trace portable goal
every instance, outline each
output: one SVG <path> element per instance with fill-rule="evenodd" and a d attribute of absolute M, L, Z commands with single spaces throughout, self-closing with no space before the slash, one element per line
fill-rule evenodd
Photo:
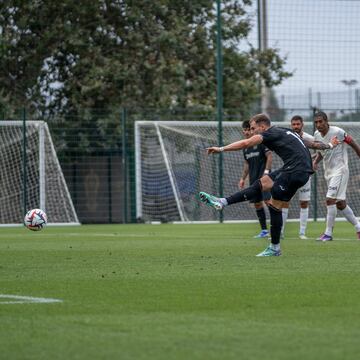
<path fill-rule="evenodd" d="M 24 213 L 24 194 L 26 194 L 26 200 L 27 210 L 34 208 L 40 208 L 46 212 L 49 223 L 60 224 L 80 224 L 60 165 L 57 156 L 47 124 L 43 121 L 25 121 L 26 136 L 24 141 L 23 121 L 0 121 L 0 164 L 1 168 L 0 177 L 0 225 L 23 223 Z M 24 147 L 26 143 L 26 152 L 24 157 Z"/>
<path fill-rule="evenodd" d="M 215 155 L 207 156 L 205 149 L 210 146 L 218 146 L 218 125 L 216 121 L 137 121 L 135 125 L 136 183 L 137 217 L 146 222 L 196 222 L 219 221 L 219 213 L 199 202 L 197 195 L 200 190 L 217 195 L 219 190 L 218 168 L 219 156 Z M 223 153 L 223 183 L 224 195 L 228 196 L 238 190 L 238 184 L 243 169 L 244 159 L 242 151 Z M 348 202 L 356 214 L 360 214 L 360 162 L 353 150 L 349 148 L 350 179 L 348 186 Z M 314 216 L 315 206 L 318 218 L 324 218 L 326 214 L 325 200 L 326 186 L 321 165 L 320 170 L 313 176 L 312 197 L 310 209 L 310 217 Z M 242 221 L 257 220 L 253 205 L 246 202 L 226 207 L 223 212 L 224 221 Z M 224 145 L 243 138 L 240 122 L 225 122 L 223 124 L 223 133 Z M 352 122 L 334 123 L 330 125 L 340 126 L 360 143 L 360 124 Z M 289 212 L 289 219 L 298 219 L 300 214 L 297 194 L 292 201 Z M 274 153 L 272 170 L 281 167 L 282 163 L 281 159 Z M 305 131 L 313 134 L 313 123 L 305 123 Z M 288 127 L 288 123 L 273 123 L 279 126 Z"/>

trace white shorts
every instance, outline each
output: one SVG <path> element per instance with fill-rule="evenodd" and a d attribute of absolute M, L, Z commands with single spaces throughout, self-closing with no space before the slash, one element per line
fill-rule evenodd
<path fill-rule="evenodd" d="M 311 197 L 311 177 L 310 177 L 307 183 L 298 190 L 299 194 L 299 201 L 310 201 Z"/>
<path fill-rule="evenodd" d="M 346 198 L 346 194 L 347 186 L 349 178 L 349 172 L 346 172 L 341 175 L 337 175 L 329 178 L 327 181 L 328 188 L 326 196 L 328 198 L 340 200 L 345 200 Z"/>

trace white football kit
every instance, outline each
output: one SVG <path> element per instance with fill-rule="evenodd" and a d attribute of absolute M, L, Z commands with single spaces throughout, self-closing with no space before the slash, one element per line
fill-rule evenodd
<path fill-rule="evenodd" d="M 347 147 L 344 141 L 346 133 L 343 129 L 335 126 L 330 126 L 327 133 L 323 138 L 319 131 L 316 131 L 314 135 L 316 141 L 320 141 L 327 144 L 329 143 L 332 137 L 336 136 L 341 143 L 333 149 L 324 150 L 320 152 L 323 157 L 324 176 L 328 186 L 326 197 L 341 200 L 346 200 L 346 191 L 349 178 L 348 156 L 347 151 Z"/>
<path fill-rule="evenodd" d="M 299 191 L 299 201 L 310 201 L 311 197 L 311 177 L 310 177 L 307 183 L 297 191 Z M 303 132 L 301 137 L 305 140 L 311 141 L 313 142 L 314 141 L 314 137 L 311 135 L 305 132 Z"/>

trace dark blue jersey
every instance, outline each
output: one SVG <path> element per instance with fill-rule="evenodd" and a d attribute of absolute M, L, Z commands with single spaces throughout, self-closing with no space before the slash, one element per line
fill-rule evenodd
<path fill-rule="evenodd" d="M 269 150 L 263 144 L 259 144 L 249 148 L 244 149 L 243 152 L 245 160 L 248 162 L 249 168 L 249 179 L 250 185 L 263 176 L 267 159 L 266 154 Z"/>
<path fill-rule="evenodd" d="M 310 153 L 299 135 L 287 128 L 272 126 L 261 134 L 263 138 L 263 144 L 278 155 L 282 159 L 284 163 L 281 171 L 290 172 L 298 171 L 302 172 L 313 173 L 312 162 Z"/>

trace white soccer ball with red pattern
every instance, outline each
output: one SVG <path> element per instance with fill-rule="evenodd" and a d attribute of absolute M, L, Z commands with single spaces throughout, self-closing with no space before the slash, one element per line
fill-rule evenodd
<path fill-rule="evenodd" d="M 24 225 L 30 230 L 35 231 L 39 231 L 43 229 L 46 226 L 47 222 L 47 216 L 43 210 L 39 209 L 33 209 L 29 211 L 28 211 L 24 219 Z"/>

